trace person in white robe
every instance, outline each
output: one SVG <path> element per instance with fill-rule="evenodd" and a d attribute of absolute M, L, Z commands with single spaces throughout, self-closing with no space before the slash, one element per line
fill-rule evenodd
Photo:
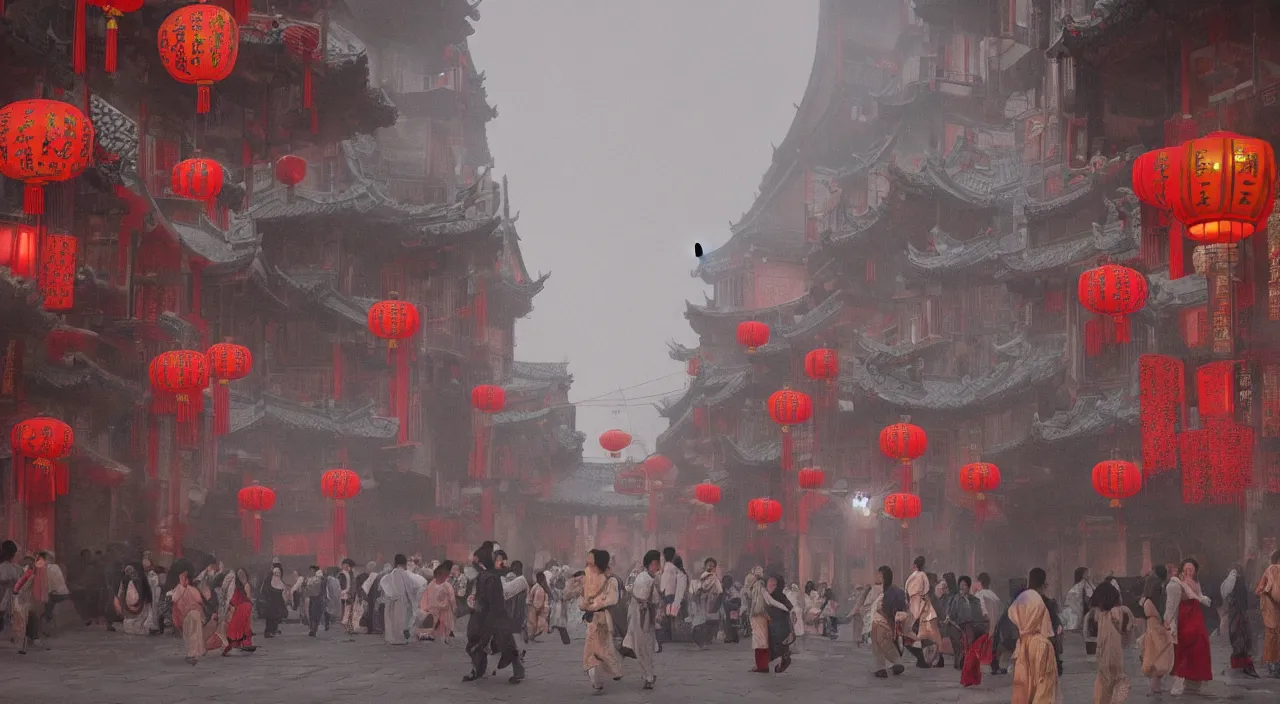
<path fill-rule="evenodd" d="M 656 633 L 655 628 L 661 602 L 656 579 L 661 561 L 660 552 L 651 549 L 644 557 L 644 568 L 637 576 L 630 589 L 631 597 L 628 607 L 628 624 L 623 643 L 623 654 L 627 657 L 634 657 L 639 663 L 642 673 L 644 689 L 652 689 L 656 681 L 655 656 Z"/>
<path fill-rule="evenodd" d="M 388 644 L 401 645 L 409 642 L 412 621 L 418 601 L 417 597 L 426 586 L 426 580 L 415 573 L 408 570 L 406 557 L 398 553 L 395 557 L 395 566 L 391 572 L 382 577 L 380 586 L 385 602 L 384 618 L 385 622 L 384 639 Z"/>

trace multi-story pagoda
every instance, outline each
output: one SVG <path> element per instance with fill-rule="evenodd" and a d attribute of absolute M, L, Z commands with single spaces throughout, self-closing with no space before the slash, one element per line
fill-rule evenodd
<path fill-rule="evenodd" d="M 780 561 L 803 578 L 866 582 L 877 563 L 900 566 L 908 553 L 922 553 L 948 568 L 1017 576 L 1034 562 L 1066 577 L 1077 564 L 1128 575 L 1175 557 L 1169 542 L 1224 518 L 1255 532 L 1260 498 L 1242 491 L 1216 499 L 1233 505 L 1182 510 L 1189 461 L 1146 469 L 1147 486 L 1121 510 L 1112 509 L 1090 484 L 1091 467 L 1114 456 L 1143 464 L 1138 358 L 1147 353 L 1175 356 L 1190 370 L 1210 353 L 1207 281 L 1178 250 L 1171 272 L 1167 218 L 1139 203 L 1130 188 L 1132 162 L 1139 153 L 1220 127 L 1268 138 L 1266 58 L 1246 36 L 1269 31 L 1271 19 L 1218 4 L 1107 2 L 1086 13 L 1058 2 L 966 2 L 962 0 L 829 0 L 822 2 L 816 58 L 803 101 L 761 184 L 758 197 L 724 246 L 706 255 L 694 273 L 715 289 L 705 305 L 689 305 L 685 315 L 700 341 L 696 348 L 673 345 L 672 357 L 688 364 L 693 380 L 687 393 L 662 408 L 672 423 L 658 447 L 724 488 L 721 509 L 736 527 L 712 551 Z M 899 486 L 895 463 L 881 453 L 877 434 L 904 415 L 927 432 L 929 449 L 914 463 L 913 486 L 924 508 L 908 530 L 864 516 L 843 499 L 859 491 L 878 499 Z M 1077 302 L 1076 279 L 1103 259 L 1143 271 L 1151 291 L 1125 345 Z M 826 474 L 826 493 L 804 498 L 781 459 L 783 443 L 762 402 L 786 383 L 811 395 L 814 420 L 793 429 L 791 467 L 822 467 Z M 987 497 L 985 525 L 975 527 L 975 498 L 959 489 L 958 470 L 979 459 L 1002 468 L 1002 486 Z M 1245 275 L 1235 299 L 1241 328 L 1260 326 L 1265 265 Z M 817 347 L 837 350 L 841 372 L 834 390 L 804 377 L 804 355 Z M 761 533 L 744 519 L 747 499 L 767 495 L 783 501 L 784 520 Z M 1206 530 L 1183 553 L 1239 552 L 1236 533 Z M 769 325 L 770 342 L 749 355 L 734 337 L 744 320 Z M 1261 354 L 1260 337 L 1235 329 L 1236 354 Z M 1260 448 L 1252 486 L 1265 488 L 1265 454 Z M 1215 72 L 1215 67 L 1258 83 L 1241 87 Z M 1260 236 L 1245 261 L 1267 262 Z M 1162 57 L 1184 55 L 1181 75 Z M 1262 404 L 1271 398 L 1264 366 Z"/>
<path fill-rule="evenodd" d="M 44 310 L 32 265 L 6 248 L 3 413 L 9 424 L 38 413 L 65 419 L 77 432 L 69 492 L 53 501 L 18 501 L 11 470 L 2 491 L 7 533 L 29 548 L 56 547 L 65 554 L 105 542 L 132 540 L 167 559 L 193 550 L 252 560 L 236 492 L 255 481 L 275 490 L 260 558 L 305 556 L 330 565 L 344 555 L 367 556 L 420 548 L 463 555 L 464 546 L 513 528 L 505 517 L 543 510 L 556 482 L 578 469 L 582 444 L 566 394 L 571 380 L 564 366 L 514 363 L 514 326 L 547 280 L 526 271 L 506 189 L 493 182 L 485 126 L 495 115 L 466 45 L 477 10 L 464 0 L 403 4 L 348 1 L 253 4 L 240 29 L 240 54 L 231 77 L 215 86 L 211 112 L 194 120 L 196 91 L 173 82 L 159 65 L 154 38 L 161 21 L 182 2 L 153 2 L 119 20 L 119 66 L 114 78 L 102 73 L 104 36 L 97 8 L 88 10 L 86 74 L 73 70 L 74 2 L 8 4 L 0 38 L 8 71 L 0 83 L 0 103 L 36 95 L 86 107 L 98 135 L 94 164 L 79 178 L 49 187 L 42 225 L 51 233 L 75 236 L 79 249 L 74 306 L 56 313 Z M 228 337 L 254 354 L 253 373 L 232 384 L 228 432 L 215 436 L 207 396 L 197 422 L 177 422 L 168 399 L 147 384 L 147 362 L 168 349 L 202 350 Z M 410 342 L 406 411 L 393 404 L 394 364 L 366 327 L 371 304 L 394 295 L 417 305 L 422 325 Z M 173 164 L 197 154 L 221 163 L 224 186 L 212 205 L 180 198 L 169 187 Z M 475 459 L 470 389 L 483 382 L 511 387 L 511 406 L 492 420 L 494 441 Z M 346 503 L 348 532 L 337 534 L 319 481 L 322 471 L 347 467 L 361 477 L 361 494 Z M 13 244 L 32 237 L 35 221 L 21 214 L 20 187 L 0 183 L 0 237 Z M 306 167 L 285 185 L 276 164 L 282 156 L 299 157 Z M 526 531 L 530 549 L 545 544 Z"/>

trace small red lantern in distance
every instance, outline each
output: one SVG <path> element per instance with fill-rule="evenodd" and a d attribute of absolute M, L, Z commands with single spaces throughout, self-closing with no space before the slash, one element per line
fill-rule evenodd
<path fill-rule="evenodd" d="M 494 385 L 478 385 L 472 389 L 471 399 L 472 405 L 475 410 L 490 414 L 502 412 L 505 408 L 505 391 L 502 387 Z"/>
<path fill-rule="evenodd" d="M 253 536 L 253 548 L 255 553 L 261 550 L 261 528 L 262 520 L 261 513 L 270 510 L 274 507 L 276 500 L 275 492 L 269 488 L 255 484 L 240 489 L 237 496 L 241 509 L 251 513 L 254 521 Z"/>
<path fill-rule="evenodd" d="M 1085 308 L 1096 314 L 1110 316 L 1116 321 L 1116 342 L 1127 343 L 1132 341 L 1128 316 L 1143 309 L 1148 297 L 1148 285 L 1144 275 L 1133 269 L 1115 264 L 1104 264 L 1081 274 L 1078 284 L 1078 299 Z"/>
<path fill-rule="evenodd" d="M 1274 191 L 1276 172 L 1274 151 L 1267 141 L 1224 131 L 1218 131 L 1201 138 L 1190 140 L 1183 144 L 1182 165 L 1179 180 L 1170 191 L 1169 198 L 1174 216 L 1185 225 L 1188 238 L 1202 244 L 1233 243 L 1252 235 L 1270 214 L 1274 206 Z"/>
<path fill-rule="evenodd" d="M 718 485 L 707 483 L 702 483 L 695 486 L 695 499 L 700 503 L 710 507 L 720 503 L 722 496 L 722 490 Z"/>
<path fill-rule="evenodd" d="M 985 500 L 984 492 L 993 491 L 1000 485 L 1001 475 L 997 466 L 987 462 L 975 462 L 966 465 L 960 469 L 959 483 L 962 490 L 975 494 L 976 500 Z"/>
<path fill-rule="evenodd" d="M 817 380 L 826 380 L 830 386 L 838 376 L 838 355 L 836 351 L 831 349 L 815 349 L 806 354 L 805 361 L 805 370 L 810 379 Z"/>
<path fill-rule="evenodd" d="M 1115 508 L 1120 507 L 1122 501 L 1131 497 L 1140 491 L 1142 486 L 1142 479 L 1141 472 L 1134 463 L 1123 460 L 1111 459 L 1099 463 L 1093 468 L 1092 475 L 1093 487 L 1098 494 L 1110 500 L 1110 507 Z"/>
<path fill-rule="evenodd" d="M 1170 193 L 1179 187 L 1184 159 L 1185 150 L 1182 144 L 1149 151 L 1141 155 L 1135 160 L 1132 172 L 1132 183 L 1135 194 L 1141 202 L 1161 210 L 1171 210 Z"/>
<path fill-rule="evenodd" d="M 758 528 L 763 530 L 770 524 L 775 523 L 781 519 L 782 508 L 779 502 L 766 498 L 755 498 L 748 502 L 748 518 L 757 524 Z"/>
<path fill-rule="evenodd" d="M 607 451 L 610 457 L 615 458 L 621 457 L 621 451 L 627 448 L 632 443 L 632 436 L 624 431 L 617 429 L 606 430 L 600 437 L 599 440 L 601 447 Z"/>
<path fill-rule="evenodd" d="M 782 427 L 782 432 L 789 432 L 790 426 L 803 423 L 809 420 L 812 414 L 812 401 L 808 394 L 785 388 L 771 394 L 767 402 L 768 411 L 772 419 Z"/>
<path fill-rule="evenodd" d="M 798 473 L 798 482 L 801 489 L 808 490 L 814 490 L 821 489 L 824 484 L 825 479 L 825 475 L 822 469 L 816 468 L 803 468 Z"/>
<path fill-rule="evenodd" d="M 887 515 L 902 522 L 905 528 L 907 521 L 920 517 L 922 508 L 920 496 L 906 492 L 899 492 L 887 495 L 884 504 L 884 510 Z"/>
<path fill-rule="evenodd" d="M 396 348 L 399 341 L 410 338 L 417 332 L 420 322 L 419 314 L 416 306 L 410 302 L 399 300 L 395 292 L 390 292 L 389 299 L 374 303 L 370 308 L 367 318 L 368 329 L 377 337 L 388 340 L 388 348 Z"/>
<path fill-rule="evenodd" d="M 307 172 L 307 162 L 302 158 L 295 155 L 286 155 L 279 158 L 275 164 L 274 171 L 276 180 L 287 187 L 287 196 L 289 200 L 293 199 L 296 186 L 305 179 Z"/>
<path fill-rule="evenodd" d="M 770 329 L 768 325 L 757 321 L 744 321 L 737 326 L 737 337 L 738 343 L 746 348 L 747 354 L 753 354 L 758 348 L 767 344 L 770 338 Z"/>

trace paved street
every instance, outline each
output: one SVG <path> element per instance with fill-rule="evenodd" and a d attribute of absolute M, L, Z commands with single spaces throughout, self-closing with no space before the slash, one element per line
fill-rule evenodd
<path fill-rule="evenodd" d="M 180 640 L 172 637 L 132 637 L 100 630 L 78 630 L 48 641 L 50 649 L 21 656 L 6 642 L 0 654 L 0 702 L 124 704 L 210 702 L 316 704 L 380 697 L 384 701 L 444 700 L 454 704 L 535 698 L 539 701 L 581 701 L 591 693 L 580 667 L 581 639 L 563 647 L 555 638 L 528 647 L 529 678 L 519 686 L 506 684 L 506 674 L 474 685 L 460 682 L 467 667 L 460 645 L 417 643 L 395 648 L 382 644 L 380 637 L 360 636 L 348 643 L 338 631 L 322 632 L 317 640 L 308 639 L 304 628 L 293 623 L 280 638 L 261 640 L 257 653 L 204 658 L 194 668 L 183 661 Z M 1009 701 L 1009 677 L 985 677 L 981 688 L 962 689 L 954 669 L 908 670 L 904 676 L 881 682 L 869 676 L 870 654 L 847 641 L 831 642 L 810 637 L 803 640 L 793 666 L 784 676 L 748 674 L 750 655 L 747 645 L 717 645 L 700 652 L 689 644 L 673 644 L 658 656 L 659 676 L 657 692 L 642 692 L 635 661 L 627 661 L 627 675 L 620 683 L 609 683 L 605 697 L 616 702 L 666 701 L 735 702 L 776 702 L 781 701 L 887 703 L 915 702 L 981 704 Z M 1256 704 L 1280 702 L 1280 681 L 1215 677 L 1206 690 L 1210 699 Z M 1093 664 L 1084 661 L 1079 640 L 1068 643 L 1064 702 L 1086 704 L 1092 701 Z M 1135 678 L 1130 702 L 1147 701 L 1145 679 Z M 1216 641 L 1213 658 L 1218 673 L 1228 658 L 1222 642 Z M 1129 673 L 1138 672 L 1133 653 Z"/>

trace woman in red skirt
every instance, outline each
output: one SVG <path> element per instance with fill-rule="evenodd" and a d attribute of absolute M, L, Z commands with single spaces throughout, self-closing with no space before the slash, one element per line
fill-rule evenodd
<path fill-rule="evenodd" d="M 1172 695 L 1180 695 L 1185 691 L 1194 693 L 1199 691 L 1202 683 L 1212 679 L 1209 641 L 1202 608 L 1211 604 L 1210 599 L 1203 594 L 1197 581 L 1198 563 L 1190 558 L 1183 560 L 1178 578 L 1171 579 L 1181 586 L 1181 599 L 1177 606 L 1176 636 L 1175 640 Z M 1170 589 L 1168 594 L 1178 593 Z"/>
<path fill-rule="evenodd" d="M 252 601 L 248 593 L 248 576 L 246 570 L 240 569 L 235 576 L 235 583 L 230 601 L 230 614 L 226 629 L 227 643 L 221 655 L 225 656 L 234 648 L 247 652 L 254 652 L 257 646 L 253 646 L 251 625 Z"/>

